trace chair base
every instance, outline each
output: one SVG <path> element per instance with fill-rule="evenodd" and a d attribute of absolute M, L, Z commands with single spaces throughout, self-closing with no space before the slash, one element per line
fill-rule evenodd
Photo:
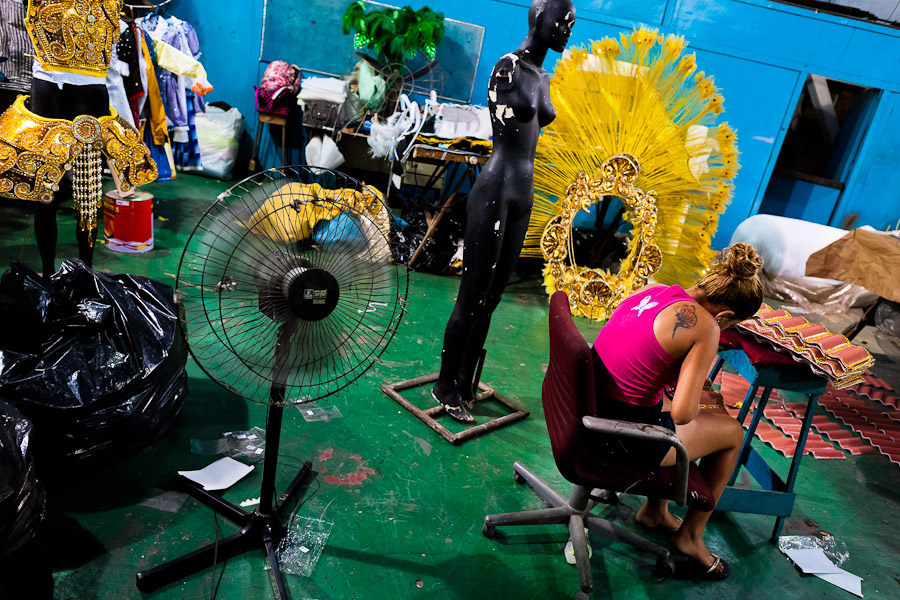
<path fill-rule="evenodd" d="M 590 514 L 596 503 L 597 496 L 592 496 L 590 488 L 575 485 L 569 498 L 565 498 L 520 462 L 515 462 L 514 467 L 514 478 L 519 483 L 527 483 L 538 496 L 551 507 L 544 509 L 489 515 L 484 519 L 483 534 L 492 539 L 496 533 L 496 527 L 526 525 L 563 524 L 568 527 L 580 580 L 580 588 L 575 597 L 587 599 L 593 589 L 593 582 L 585 527 L 591 531 L 612 540 L 625 543 L 640 551 L 656 555 L 657 560 L 654 572 L 657 576 L 667 577 L 674 573 L 674 564 L 668 550 L 599 516 Z"/>
<path fill-rule="evenodd" d="M 394 400 L 453 445 L 459 445 L 466 441 L 522 420 L 529 416 L 530 412 L 513 400 L 498 393 L 491 387 L 479 381 L 478 386 L 479 392 L 476 396 L 475 402 L 482 402 L 493 399 L 499 402 L 509 409 L 510 413 L 481 424 L 466 429 L 456 434 L 452 433 L 435 419 L 445 413 L 444 407 L 439 405 L 422 411 L 400 395 L 401 391 L 430 384 L 438 380 L 439 374 L 435 373 L 381 386 L 381 391 Z"/>

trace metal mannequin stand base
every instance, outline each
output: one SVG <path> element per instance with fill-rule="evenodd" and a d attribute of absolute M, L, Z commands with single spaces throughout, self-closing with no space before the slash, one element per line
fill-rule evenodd
<path fill-rule="evenodd" d="M 510 413 L 493 419 L 485 423 L 473 426 L 455 434 L 451 432 L 438 422 L 437 417 L 446 414 L 443 406 L 438 405 L 425 410 L 420 409 L 401 396 L 400 392 L 406 390 L 430 384 L 438 380 L 439 374 L 435 373 L 381 386 L 382 391 L 427 425 L 453 445 L 459 445 L 466 441 L 522 420 L 528 417 L 530 412 L 515 401 L 496 392 L 492 387 L 479 381 L 484 358 L 483 354 L 476 375 L 476 384 L 478 392 L 475 397 L 475 403 L 491 400 L 495 400 L 509 409 Z"/>

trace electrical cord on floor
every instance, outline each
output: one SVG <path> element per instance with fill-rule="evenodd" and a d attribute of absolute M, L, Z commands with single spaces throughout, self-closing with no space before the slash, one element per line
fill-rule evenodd
<path fill-rule="evenodd" d="M 228 561 L 224 561 L 220 572 L 218 580 L 216 580 L 216 568 L 218 556 L 218 546 L 223 536 L 222 535 L 217 513 L 213 512 L 216 529 L 216 536 L 214 550 L 214 558 L 212 568 L 212 576 L 210 600 L 215 600 L 218 590 L 220 584 Z"/>
<path fill-rule="evenodd" d="M 216 529 L 214 552 L 214 558 L 212 566 L 212 575 L 210 600 L 215 600 L 227 564 L 227 560 L 223 562 L 217 581 L 216 576 L 216 568 L 218 560 L 218 546 L 223 537 L 217 513 L 213 511 L 214 518 Z M 315 479 L 316 487 L 311 493 L 305 495 L 302 501 L 298 504 L 294 510 L 297 511 L 312 497 L 321 490 L 321 484 L 318 479 Z M 296 462 L 301 465 L 305 465 L 304 461 L 293 456 L 279 454 L 277 458 L 285 458 Z M 277 489 L 273 489 L 273 496 L 277 500 L 278 496 Z M 250 463 L 254 465 L 263 460 L 261 457 L 257 461 Z"/>
<path fill-rule="evenodd" d="M 321 483 L 318 478 L 315 479 L 316 487 L 311 493 L 305 494 L 303 500 L 298 503 L 294 510 L 296 512 L 311 498 L 321 489 Z M 295 462 L 305 467 L 305 462 L 293 456 L 279 454 L 277 458 L 283 458 L 295 461 Z M 273 495 L 277 503 L 279 496 L 277 490 L 273 490 Z M 276 506 L 276 510 L 280 510 L 280 507 Z"/>

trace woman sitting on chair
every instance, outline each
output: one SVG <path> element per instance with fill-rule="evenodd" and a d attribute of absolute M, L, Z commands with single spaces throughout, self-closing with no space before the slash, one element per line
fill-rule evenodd
<path fill-rule="evenodd" d="M 598 416 L 665 426 L 675 432 L 684 444 L 691 460 L 701 459 L 699 467 L 717 501 L 721 496 L 738 458 L 743 436 L 742 426 L 725 412 L 722 395 L 713 391 L 707 374 L 717 353 L 720 331 L 754 315 L 762 301 L 762 286 L 757 273 L 763 261 L 749 244 L 736 243 L 724 251 L 719 259 L 696 284 L 684 291 L 680 286 L 653 285 L 643 288 L 625 300 L 614 312 L 592 346 L 605 367 L 596 376 Z M 676 576 L 719 580 L 728 577 L 728 564 L 706 548 L 702 535 L 711 512 L 689 509 L 684 521 L 669 513 L 666 500 L 647 499 L 636 515 L 637 522 L 645 527 L 662 528 L 675 533 L 671 544 L 688 558 L 677 565 Z M 675 465 L 675 450 L 664 443 L 629 440 L 612 449 L 615 456 L 632 464 L 650 468 Z M 664 400 L 664 391 L 671 388 L 675 391 Z"/>

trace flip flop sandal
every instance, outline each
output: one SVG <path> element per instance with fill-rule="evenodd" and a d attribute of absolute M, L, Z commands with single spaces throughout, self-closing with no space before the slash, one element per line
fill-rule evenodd
<path fill-rule="evenodd" d="M 437 398 L 437 397 L 432 390 L 432 396 L 436 402 L 442 405 L 445 410 L 450 417 L 459 422 L 466 423 L 471 423 L 475 422 L 474 416 L 470 415 L 463 404 L 452 404 L 443 402 Z"/>
<path fill-rule="evenodd" d="M 726 579 L 730 573 L 730 569 L 728 563 L 718 555 L 713 553 L 714 561 L 710 567 L 706 567 L 696 559 L 682 555 L 683 559 L 676 561 L 675 566 L 675 576 L 680 579 L 719 581 Z"/>
<path fill-rule="evenodd" d="M 572 539 L 570 538 L 567 542 L 564 549 L 564 555 L 566 560 L 568 564 L 573 565 L 577 564 L 576 563 Z M 591 558 L 592 556 L 592 550 L 589 539 L 587 544 L 588 552 L 588 557 Z M 587 536 L 589 532 L 589 528 L 585 528 L 585 535 Z"/>

